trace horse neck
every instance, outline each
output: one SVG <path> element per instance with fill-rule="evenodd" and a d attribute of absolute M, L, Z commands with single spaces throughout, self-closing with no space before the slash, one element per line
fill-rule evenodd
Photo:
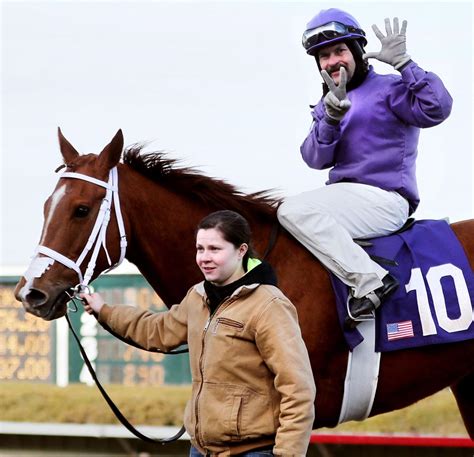
<path fill-rule="evenodd" d="M 127 230 L 128 245 L 126 259 L 134 263 L 163 301 L 168 305 L 175 303 L 181 299 L 192 285 L 202 280 L 202 276 L 195 262 L 195 229 L 200 220 L 212 211 L 217 209 L 195 201 L 188 195 L 177 193 L 141 175 L 129 167 L 120 166 L 120 192 L 121 204 Z M 257 212 L 247 217 L 252 227 L 254 244 L 260 257 L 263 255 L 268 245 L 272 228 L 272 221 L 263 217 Z"/>
<path fill-rule="evenodd" d="M 171 191 L 130 169 L 122 169 L 120 175 L 120 194 L 122 210 L 126 226 L 128 242 L 126 258 L 136 266 L 165 303 L 169 305 L 181 300 L 190 286 L 203 279 L 195 262 L 195 246 L 194 233 L 196 225 L 206 213 L 205 209 L 193 204 L 191 200 Z"/>

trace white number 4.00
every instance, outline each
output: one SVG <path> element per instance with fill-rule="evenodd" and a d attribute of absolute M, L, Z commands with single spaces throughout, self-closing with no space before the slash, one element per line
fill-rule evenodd
<path fill-rule="evenodd" d="M 473 311 L 468 289 L 462 270 L 452 264 L 448 263 L 442 265 L 431 267 L 426 275 L 426 281 L 432 297 L 435 312 L 439 326 L 447 332 L 451 333 L 466 330 L 471 324 L 473 320 Z M 412 272 L 409 282 L 406 286 L 406 292 L 415 291 L 420 319 L 424 336 L 436 334 L 436 328 L 430 308 L 428 298 L 428 294 L 424 279 L 420 268 L 414 268 Z M 459 306 L 459 316 L 453 320 L 448 316 L 445 298 L 441 282 L 443 277 L 451 277 L 454 285 Z"/>

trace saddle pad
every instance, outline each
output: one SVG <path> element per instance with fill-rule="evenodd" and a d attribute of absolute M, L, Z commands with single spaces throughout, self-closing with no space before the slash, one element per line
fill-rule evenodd
<path fill-rule="evenodd" d="M 385 300 L 376 312 L 376 351 L 383 352 L 435 344 L 449 343 L 474 338 L 473 308 L 474 296 L 474 275 L 462 246 L 449 225 L 444 220 L 422 220 L 415 223 L 412 228 L 401 233 L 371 240 L 372 246 L 365 248 L 369 254 L 396 261 L 398 265 L 380 264 L 399 280 L 399 286 L 392 296 Z M 348 287 L 333 275 L 330 274 L 335 293 L 339 318 L 342 326 L 347 312 Z M 351 350 L 364 339 L 357 329 L 343 330 L 347 342 Z"/>

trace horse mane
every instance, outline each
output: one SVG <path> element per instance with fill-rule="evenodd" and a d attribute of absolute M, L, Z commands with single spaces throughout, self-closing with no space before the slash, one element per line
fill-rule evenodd
<path fill-rule="evenodd" d="M 164 151 L 142 153 L 144 144 L 135 144 L 125 148 L 123 155 L 123 162 L 139 173 L 177 192 L 184 194 L 193 199 L 197 199 L 216 210 L 223 209 L 229 209 L 241 213 L 244 217 L 257 216 L 271 219 L 275 219 L 277 206 L 282 199 L 272 195 L 273 190 L 265 190 L 249 194 L 245 194 L 232 185 L 223 180 L 209 177 L 202 174 L 194 168 L 188 167 L 180 167 L 177 159 L 167 157 Z"/>

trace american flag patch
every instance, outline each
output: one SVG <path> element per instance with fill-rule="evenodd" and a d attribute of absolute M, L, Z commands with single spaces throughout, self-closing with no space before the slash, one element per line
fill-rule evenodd
<path fill-rule="evenodd" d="M 412 321 L 408 320 L 409 321 L 404 321 L 396 323 L 391 323 L 387 324 L 387 335 L 388 341 L 396 340 L 406 338 L 414 337 Z"/>

